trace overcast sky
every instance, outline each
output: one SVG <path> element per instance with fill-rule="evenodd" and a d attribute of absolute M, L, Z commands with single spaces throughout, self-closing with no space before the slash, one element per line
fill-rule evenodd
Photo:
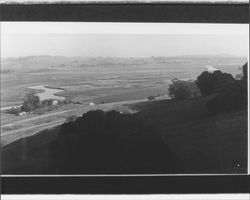
<path fill-rule="evenodd" d="M 222 55 L 248 56 L 248 36 L 249 32 L 248 25 L 214 24 L 180 24 L 158 23 L 81 23 L 62 23 L 34 22 L 24 23 L 20 22 L 10 23 L 1 23 L 1 57 L 15 57 L 37 55 L 81 56 L 86 56 L 135 57 L 162 56 L 195 55 Z"/>

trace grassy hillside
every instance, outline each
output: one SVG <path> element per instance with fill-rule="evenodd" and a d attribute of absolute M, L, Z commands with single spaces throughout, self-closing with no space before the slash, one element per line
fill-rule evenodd
<path fill-rule="evenodd" d="M 139 151 L 144 155 L 146 160 L 152 150 L 158 153 L 160 160 L 152 161 L 147 161 L 152 164 L 147 165 L 151 170 L 154 169 L 154 162 L 160 163 L 164 158 L 168 162 L 175 159 L 171 158 L 171 154 L 163 155 L 159 152 L 158 146 L 165 145 L 173 154 L 178 160 L 178 165 L 176 166 L 175 173 L 187 174 L 192 173 L 247 173 L 247 108 L 236 110 L 215 115 L 211 115 L 207 112 L 206 103 L 212 96 L 207 97 L 202 97 L 186 100 L 177 101 L 169 100 L 149 101 L 145 103 L 139 103 L 130 105 L 126 105 L 139 111 L 138 113 L 131 115 L 132 119 L 138 120 L 150 127 L 154 126 L 153 132 L 147 133 L 147 136 L 142 134 L 137 140 L 131 139 L 129 135 L 122 135 L 123 131 L 120 132 L 119 141 L 120 146 L 127 147 L 127 152 L 142 142 L 147 146 Z M 49 148 L 51 141 L 56 140 L 61 140 L 62 136 L 59 129 L 55 129 L 24 139 L 18 141 L 3 148 L 2 155 L 2 173 L 57 173 L 51 169 L 49 157 L 51 148 Z M 109 155 L 103 158 L 106 162 L 105 166 L 107 167 L 108 159 L 113 157 L 110 154 L 117 152 L 113 148 L 113 142 L 109 143 L 111 135 L 106 131 L 99 137 L 90 139 L 84 136 L 79 137 L 74 145 L 80 144 L 84 146 L 85 139 L 90 142 L 91 147 L 84 149 L 84 154 L 74 155 L 80 160 L 89 155 L 93 162 L 97 158 L 93 151 L 97 153 L 105 152 L 107 148 L 111 148 Z M 67 145 L 73 132 L 64 135 L 66 143 L 61 143 Z M 65 154 L 59 152 L 58 159 L 63 162 Z M 118 163 L 123 157 L 119 154 L 114 156 Z M 150 141 L 161 141 L 160 144 Z M 99 148 L 93 149 L 96 144 Z M 127 124 L 120 126 L 126 128 Z M 24 150 L 26 153 L 23 159 Z M 161 168 L 161 173 L 165 170 Z M 166 173 L 170 172 L 166 169 Z M 107 138 L 104 137 L 107 133 Z M 94 140 L 95 142 L 91 145 Z"/>
<path fill-rule="evenodd" d="M 50 170 L 49 157 L 49 146 L 51 142 L 55 139 L 59 131 L 59 128 L 54 128 L 56 129 L 46 130 L 41 132 L 35 135 L 18 140 L 12 143 L 1 148 L 1 174 L 47 174 L 54 173 Z"/>
<path fill-rule="evenodd" d="M 169 100 L 156 102 L 152 102 L 137 104 L 130 106 L 134 109 L 141 110 L 138 114 L 138 117 L 148 121 L 148 123 L 156 123 L 158 130 L 162 137 L 174 152 L 176 152 L 184 164 L 182 173 L 237 173 L 246 173 L 247 167 L 247 134 L 248 130 L 247 113 L 247 108 L 219 114 L 215 115 L 211 115 L 207 112 L 206 103 L 212 96 L 208 97 L 202 97 L 194 99 L 181 101 L 173 101 Z"/>

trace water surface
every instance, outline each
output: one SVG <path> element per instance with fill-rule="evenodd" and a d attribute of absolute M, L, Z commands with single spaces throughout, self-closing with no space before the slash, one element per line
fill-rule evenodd
<path fill-rule="evenodd" d="M 62 101 L 66 98 L 61 96 L 55 95 L 58 93 L 64 91 L 61 89 L 49 88 L 48 86 L 44 85 L 39 85 L 37 86 L 33 86 L 27 87 L 30 89 L 43 90 L 43 91 L 36 94 L 38 97 L 39 95 L 40 101 L 41 101 L 50 99 Z"/>

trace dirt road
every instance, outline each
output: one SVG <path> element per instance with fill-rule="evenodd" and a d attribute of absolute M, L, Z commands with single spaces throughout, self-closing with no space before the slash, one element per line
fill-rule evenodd
<path fill-rule="evenodd" d="M 20 129 L 12 131 L 9 132 L 3 135 L 1 135 L 1 146 L 3 147 L 13 142 L 22 138 L 28 137 L 33 135 L 37 133 L 46 129 L 49 129 L 57 126 L 62 124 L 65 121 L 59 120 L 55 122 L 45 123 L 40 125 L 34 126 L 27 128 Z"/>
<path fill-rule="evenodd" d="M 70 110 L 68 110 L 56 112 L 45 114 L 37 116 L 36 116 L 29 118 L 21 120 L 8 124 L 3 125 L 1 126 L 2 128 L 12 126 L 17 124 L 21 124 L 27 122 L 35 120 L 38 120 L 52 116 L 54 116 L 58 115 L 72 111 L 72 109 Z"/>
<path fill-rule="evenodd" d="M 92 106 L 88 105 L 82 106 L 78 108 L 64 110 L 45 114 L 37 116 L 34 116 L 29 118 L 16 121 L 9 124 L 6 124 L 2 126 L 1 137 L 1 145 L 4 146 L 17 140 L 21 138 L 30 136 L 35 134 L 43 130 L 55 127 L 56 126 L 60 125 L 66 121 L 66 117 L 62 118 L 62 114 L 69 113 L 74 114 L 78 113 L 82 114 L 91 110 L 95 110 L 100 109 L 107 111 L 108 110 L 115 109 L 119 109 L 125 104 L 137 103 L 138 102 L 147 101 L 147 99 L 142 99 L 140 100 L 135 100 L 116 102 L 104 104 L 94 105 Z M 21 128 L 13 129 L 10 128 L 17 126 L 19 125 L 19 128 L 21 124 Z M 45 120 L 47 120 L 52 117 L 53 117 L 52 121 L 48 122 Z M 61 118 L 56 120 L 53 118 L 57 116 Z M 3 132 L 3 128 L 9 128 L 11 129 L 9 130 L 4 130 Z M 126 109 L 130 112 L 136 112 L 128 109 L 128 108 Z"/>

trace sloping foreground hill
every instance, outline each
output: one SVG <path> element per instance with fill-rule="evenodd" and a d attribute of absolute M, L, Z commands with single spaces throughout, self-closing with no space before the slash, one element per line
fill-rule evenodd
<path fill-rule="evenodd" d="M 206 103 L 211 97 L 209 97 L 201 97 L 194 99 L 179 101 L 172 101 L 150 102 L 143 104 L 132 105 L 133 109 L 138 109 L 142 110 L 137 116 L 149 122 L 153 120 L 157 125 L 158 130 L 160 134 L 170 147 L 179 157 L 182 162 L 183 166 L 181 173 L 247 173 L 247 141 L 248 129 L 247 108 L 236 110 L 215 115 L 211 115 L 207 112 Z"/>
<path fill-rule="evenodd" d="M 32 136 L 21 139 L 2 147 L 1 152 L 1 173 L 4 174 L 49 174 L 53 172 L 50 170 L 49 159 L 49 146 L 51 142 L 55 139 L 59 131 L 59 127 L 50 130 L 46 130 L 36 134 Z"/>
<path fill-rule="evenodd" d="M 144 124 L 154 125 L 161 141 L 172 150 L 178 158 L 178 169 L 174 172 L 183 174 L 194 173 L 246 173 L 247 169 L 247 108 L 239 110 L 212 115 L 207 112 L 206 103 L 211 97 L 201 97 L 188 100 L 174 101 L 170 100 L 152 101 L 130 105 L 126 105 L 140 111 L 132 117 L 144 122 Z M 25 139 L 20 140 L 8 145 L 2 149 L 2 173 L 6 174 L 42 174 L 57 173 L 58 171 L 52 170 L 49 158 L 51 142 L 60 139 L 60 129 L 58 128 L 52 130 L 46 131 Z M 118 155 L 116 159 L 122 159 Z M 165 155 L 167 160 L 169 155 Z M 62 160 L 64 155 L 61 155 Z M 78 158 L 81 159 L 81 154 Z"/>

